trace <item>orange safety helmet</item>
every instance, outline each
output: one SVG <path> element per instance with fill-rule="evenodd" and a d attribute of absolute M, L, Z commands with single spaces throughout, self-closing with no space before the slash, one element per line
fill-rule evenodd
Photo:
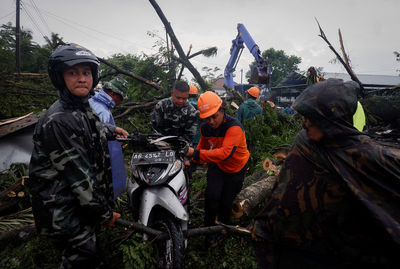
<path fill-rule="evenodd" d="M 251 88 L 247 90 L 247 93 L 253 97 L 256 98 L 258 98 L 260 93 L 259 89 L 256 87 L 251 87 Z"/>
<path fill-rule="evenodd" d="M 192 95 L 197 95 L 198 94 L 198 90 L 196 86 L 192 85 L 190 85 L 189 94 Z"/>
<path fill-rule="evenodd" d="M 197 103 L 199 112 L 200 114 L 200 118 L 204 119 L 209 117 L 215 114 L 219 109 L 222 103 L 222 99 L 215 93 L 210 91 L 206 91 L 205 93 L 201 94 L 199 98 Z"/>

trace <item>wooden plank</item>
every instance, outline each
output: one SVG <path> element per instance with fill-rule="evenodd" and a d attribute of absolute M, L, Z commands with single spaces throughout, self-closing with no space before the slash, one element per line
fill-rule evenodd
<path fill-rule="evenodd" d="M 40 117 L 32 113 L 30 113 L 26 115 L 15 119 L 11 119 L 1 123 L 0 126 L 0 137 L 2 137 L 9 134 L 17 131 L 26 127 L 30 126 L 34 124 L 38 121 L 39 118 Z"/>
<path fill-rule="evenodd" d="M 0 126 L 2 126 L 7 124 L 12 123 L 16 121 L 20 120 L 29 116 L 33 114 L 33 112 L 31 112 L 23 116 L 9 119 L 4 121 L 2 121 L 4 120 L 0 121 Z"/>

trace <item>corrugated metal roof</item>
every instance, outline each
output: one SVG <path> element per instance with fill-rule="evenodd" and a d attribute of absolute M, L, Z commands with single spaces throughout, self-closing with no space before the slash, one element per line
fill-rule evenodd
<path fill-rule="evenodd" d="M 400 84 L 400 76 L 380 75 L 379 75 L 357 74 L 356 75 L 361 82 L 361 83 L 366 84 L 370 84 L 389 85 L 396 85 Z M 346 73 L 337 73 L 323 72 L 325 80 L 326 79 L 330 78 L 334 78 L 343 79 L 344 81 L 348 81 L 351 80 L 350 76 Z"/>

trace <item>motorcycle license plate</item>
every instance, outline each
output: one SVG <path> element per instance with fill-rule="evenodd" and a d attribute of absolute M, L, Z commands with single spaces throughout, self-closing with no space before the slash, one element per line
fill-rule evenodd
<path fill-rule="evenodd" d="M 175 159 L 175 154 L 173 150 L 166 150 L 168 151 L 151 152 L 137 153 L 133 153 L 131 160 L 131 164 L 134 165 L 152 164 L 157 163 L 172 163 Z"/>

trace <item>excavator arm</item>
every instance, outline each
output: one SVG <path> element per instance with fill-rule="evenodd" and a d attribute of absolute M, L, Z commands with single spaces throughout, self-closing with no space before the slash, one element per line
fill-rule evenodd
<path fill-rule="evenodd" d="M 253 39 L 243 24 L 238 24 L 237 29 L 238 29 L 238 33 L 236 37 L 232 42 L 232 46 L 230 50 L 230 58 L 224 72 L 224 83 L 226 87 L 234 88 L 233 75 L 242 52 L 245 44 L 246 46 L 254 57 L 257 63 L 257 67 L 252 70 L 251 78 L 249 82 L 255 84 L 268 84 L 270 76 L 270 71 L 268 66 L 265 60 L 261 57 L 261 53 L 258 46 Z"/>

